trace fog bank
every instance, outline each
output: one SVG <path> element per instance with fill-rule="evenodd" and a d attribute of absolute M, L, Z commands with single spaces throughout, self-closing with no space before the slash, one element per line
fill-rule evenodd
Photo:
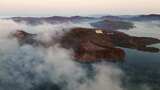
<path fill-rule="evenodd" d="M 123 90 L 123 88 L 121 84 L 121 78 L 125 75 L 119 67 L 112 63 L 108 63 L 104 62 L 97 64 L 91 64 L 87 67 L 75 61 L 73 56 L 74 54 L 72 50 L 65 49 L 61 47 L 60 47 L 59 43 L 55 43 L 52 47 L 47 48 L 39 47 L 41 46 L 35 47 L 34 47 L 30 45 L 26 45 L 20 46 L 17 40 L 10 35 L 15 32 L 17 30 L 24 30 L 30 33 L 34 33 L 38 34 L 38 39 L 45 41 L 48 41 L 52 38 L 49 36 L 54 36 L 59 37 L 63 34 L 63 30 L 67 32 L 70 28 L 75 27 L 85 26 L 86 27 L 90 27 L 89 25 L 81 24 L 76 24 L 70 23 L 54 25 L 44 23 L 44 24 L 36 26 L 30 26 L 26 24 L 15 23 L 14 21 L 10 20 L 0 20 L 0 76 L 0 90 L 51 90 L 54 88 L 62 90 Z M 92 68 L 91 71 L 88 67 Z M 58 31 L 59 35 L 56 35 Z"/>

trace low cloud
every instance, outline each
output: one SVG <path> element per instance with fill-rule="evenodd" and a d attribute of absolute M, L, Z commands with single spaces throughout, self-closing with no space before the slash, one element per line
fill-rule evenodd
<path fill-rule="evenodd" d="M 119 69 L 116 65 L 109 63 L 104 62 L 97 64 L 90 64 L 87 66 L 83 64 L 81 64 L 75 61 L 73 56 L 74 54 L 72 50 L 70 49 L 65 49 L 61 47 L 60 47 L 59 43 L 55 43 L 52 47 L 46 48 L 40 47 L 34 47 L 30 45 L 26 45 L 20 46 L 19 45 L 16 39 L 12 37 L 12 38 L 9 37 L 11 33 L 15 32 L 17 29 L 21 29 L 31 33 L 36 33 L 38 34 L 38 38 L 39 40 L 48 41 L 53 38 L 50 37 L 53 36 L 59 37 L 63 34 L 63 30 L 68 31 L 71 27 L 80 26 L 83 24 L 76 25 L 71 23 L 67 24 L 62 24 L 56 25 L 46 24 L 35 26 L 29 26 L 25 24 L 20 24 L 16 23 L 11 20 L 0 20 L 0 58 L 1 56 L 0 65 L 0 90 L 40 90 L 43 85 L 47 87 L 50 84 L 44 84 L 46 83 L 50 83 L 52 87 L 53 85 L 57 86 L 62 90 L 123 90 L 123 87 L 121 85 L 121 79 L 124 75 L 124 74 L 121 69 Z M 56 36 L 57 35 L 56 31 L 60 35 Z M 92 68 L 91 71 L 87 68 Z M 50 89 L 48 88 L 48 90 L 52 90 Z M 87 24 L 86 27 L 88 27 Z"/>

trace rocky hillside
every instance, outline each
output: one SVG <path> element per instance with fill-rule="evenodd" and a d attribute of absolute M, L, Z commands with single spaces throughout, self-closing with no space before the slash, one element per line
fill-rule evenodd
<path fill-rule="evenodd" d="M 127 48 L 136 49 L 141 51 L 152 52 L 159 52 L 159 50 L 158 48 L 150 47 L 146 46 L 149 45 L 159 43 L 160 43 L 160 40 L 152 38 L 140 37 L 129 36 L 129 35 L 120 32 L 114 31 L 100 30 L 96 29 L 82 28 L 74 28 L 70 30 L 71 31 L 65 33 L 58 41 L 61 45 L 61 47 L 68 49 L 72 48 L 74 50 L 75 54 L 74 53 L 75 59 L 75 60 L 83 62 L 92 62 L 104 60 L 107 61 L 123 61 L 125 57 L 125 52 L 123 49 L 123 48 Z M 19 42 L 21 45 L 26 44 L 30 44 L 35 46 L 39 45 L 47 47 L 51 47 L 53 44 L 52 42 L 46 43 L 45 43 L 38 41 L 32 37 L 36 37 L 36 35 L 34 35 L 27 33 L 23 31 L 17 31 L 14 35 L 19 41 Z M 54 37 L 53 40 L 55 40 Z"/>

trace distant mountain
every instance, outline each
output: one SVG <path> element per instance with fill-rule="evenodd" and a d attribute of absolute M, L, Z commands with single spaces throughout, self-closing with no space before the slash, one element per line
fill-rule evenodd
<path fill-rule="evenodd" d="M 51 17 L 13 17 L 10 19 L 14 20 L 14 21 L 19 23 L 24 22 L 31 25 L 36 25 L 41 24 L 45 22 L 46 23 L 55 24 L 53 23 L 58 23 L 73 22 L 80 22 L 78 21 L 92 20 L 96 18 L 91 17 L 87 17 L 77 16 L 67 17 L 57 16 L 53 16 Z"/>
<path fill-rule="evenodd" d="M 150 14 L 148 15 L 129 15 L 115 16 L 102 16 L 101 19 L 115 20 L 123 20 L 136 21 L 152 21 L 152 20 L 156 21 L 154 20 L 159 21 L 160 19 L 160 14 Z"/>
<path fill-rule="evenodd" d="M 139 21 L 149 21 L 156 20 L 160 20 L 160 14 L 150 14 L 148 15 L 141 15 L 130 18 L 130 20 Z"/>
<path fill-rule="evenodd" d="M 98 17 L 93 17 L 77 16 L 66 17 L 64 16 L 60 16 L 44 17 L 12 17 L 11 19 L 15 21 L 16 22 L 22 23 L 22 22 L 32 25 L 36 25 L 44 23 L 44 22 L 47 23 L 53 24 L 58 23 L 73 22 L 80 22 L 90 20 L 97 20 L 104 21 L 102 20 L 118 21 L 125 21 L 123 20 L 128 21 L 149 21 L 156 20 L 160 20 L 160 15 L 158 14 L 151 14 L 149 15 L 131 15 L 115 16 L 109 15 Z"/>
<path fill-rule="evenodd" d="M 11 19 L 16 22 L 20 23 L 24 22 L 31 25 L 35 25 L 42 24 L 43 23 L 41 18 L 33 17 L 12 17 Z"/>
<path fill-rule="evenodd" d="M 102 19 L 107 20 L 105 19 L 110 20 L 123 20 L 125 19 L 118 16 L 103 16 L 99 18 Z"/>

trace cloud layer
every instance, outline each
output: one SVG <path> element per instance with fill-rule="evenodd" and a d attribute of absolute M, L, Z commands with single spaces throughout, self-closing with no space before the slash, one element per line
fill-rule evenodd
<path fill-rule="evenodd" d="M 123 77 L 124 73 L 115 65 L 110 63 L 106 63 L 92 64 L 85 65 L 74 61 L 73 52 L 72 50 L 65 49 L 60 47 L 59 43 L 55 43 L 52 47 L 47 48 L 39 47 L 35 47 L 28 45 L 19 46 L 18 41 L 14 38 L 10 37 L 10 34 L 15 32 L 18 29 L 22 29 L 27 31 L 28 32 L 32 33 L 36 33 L 40 36 L 39 40 L 47 41 L 51 39 L 49 35 L 55 36 L 57 32 L 63 35 L 62 31 L 67 27 L 69 29 L 65 29 L 66 31 L 70 29 L 69 28 L 73 27 L 77 26 L 81 26 L 81 24 L 77 25 L 69 23 L 69 24 L 58 25 L 42 24 L 44 25 L 35 26 L 31 26 L 24 24 L 19 24 L 14 22 L 10 20 L 0 20 L 0 59 L 0 90 L 39 90 L 41 89 L 50 90 L 54 88 L 59 88 L 62 90 L 123 90 L 122 86 L 121 85 L 121 78 Z M 88 27 L 87 24 L 86 27 Z"/>

